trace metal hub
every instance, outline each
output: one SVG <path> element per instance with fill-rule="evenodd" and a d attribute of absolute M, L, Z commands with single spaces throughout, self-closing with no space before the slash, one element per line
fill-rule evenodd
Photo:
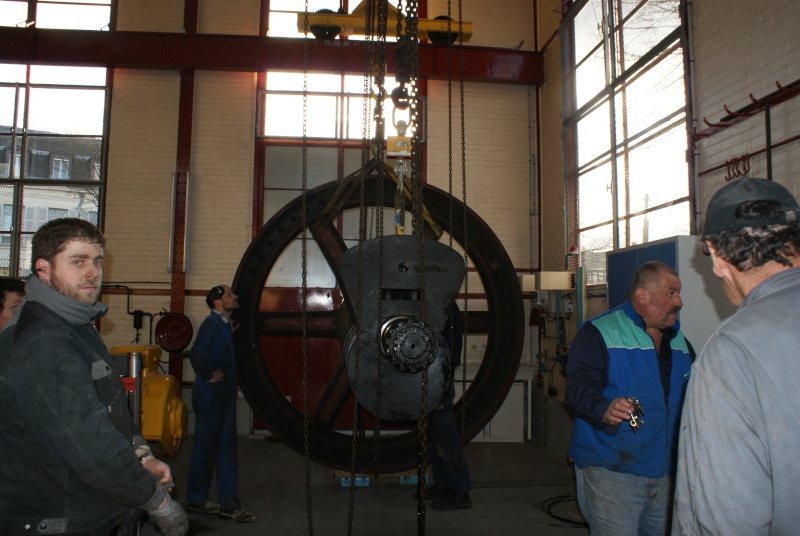
<path fill-rule="evenodd" d="M 389 338 L 390 350 L 388 354 L 390 362 L 398 369 L 405 372 L 420 372 L 433 363 L 438 345 L 437 336 L 431 329 L 421 322 L 407 323 L 391 330 Z"/>

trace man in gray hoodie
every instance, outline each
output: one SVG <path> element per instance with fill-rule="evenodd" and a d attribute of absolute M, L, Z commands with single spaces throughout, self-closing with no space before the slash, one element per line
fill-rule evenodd
<path fill-rule="evenodd" d="M 711 337 L 692 368 L 682 415 L 672 535 L 796 535 L 800 524 L 800 456 L 796 453 L 800 440 L 800 390 L 796 384 L 800 374 L 800 331 L 797 319 L 800 290 L 800 210 L 794 196 L 779 183 L 745 176 L 722 187 L 709 202 L 701 240 L 729 299 L 738 309 Z"/>

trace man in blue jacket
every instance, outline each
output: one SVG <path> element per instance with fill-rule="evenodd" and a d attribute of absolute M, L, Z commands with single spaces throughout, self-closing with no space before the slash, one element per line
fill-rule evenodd
<path fill-rule="evenodd" d="M 669 531 L 679 420 L 689 371 L 694 355 L 693 349 L 680 330 L 677 316 L 682 306 L 680 280 L 674 269 L 661 262 L 647 262 L 636 270 L 626 302 L 586 322 L 573 340 L 568 356 L 566 397 L 576 416 L 569 454 L 575 465 L 578 503 L 593 536 L 664 535 Z M 637 399 L 644 415 L 640 426 L 629 426 L 636 409 L 629 398 Z"/>
<path fill-rule="evenodd" d="M 189 470 L 187 490 L 188 510 L 192 512 L 218 514 L 220 518 L 231 519 L 241 522 L 253 522 L 256 518 L 252 513 L 242 508 L 239 498 L 238 457 L 236 417 L 237 385 L 231 315 L 239 307 L 237 297 L 228 285 L 217 285 L 207 293 L 206 302 L 211 311 L 202 323 L 191 351 L 191 362 L 196 375 L 192 393 L 193 410 L 195 414 L 195 430 Z M 218 503 L 209 501 L 208 496 L 215 467 L 216 467 Z"/>

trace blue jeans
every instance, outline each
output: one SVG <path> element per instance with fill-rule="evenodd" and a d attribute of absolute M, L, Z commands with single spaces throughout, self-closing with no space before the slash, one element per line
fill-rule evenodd
<path fill-rule="evenodd" d="M 590 536 L 663 536 L 669 533 L 673 501 L 674 477 L 648 478 L 626 473 L 615 472 L 601 467 L 586 467 L 582 469 L 575 466 L 578 504 L 590 527 Z"/>
<path fill-rule="evenodd" d="M 449 488 L 451 492 L 457 494 L 468 492 L 472 489 L 472 485 L 466 459 L 461 446 L 459 431 L 453 420 L 452 407 L 452 396 L 454 391 L 451 387 L 451 395 L 446 397 L 444 402 L 440 408 L 428 414 L 427 421 L 428 454 L 431 461 L 434 485 Z"/>
<path fill-rule="evenodd" d="M 193 409 L 196 416 L 194 438 L 191 455 L 187 487 L 187 501 L 191 504 L 202 504 L 207 501 L 214 471 L 216 466 L 217 499 L 223 509 L 235 508 L 240 506 L 238 495 L 238 455 L 236 421 L 236 391 L 230 392 L 230 387 L 223 383 L 211 384 L 196 381 L 192 395 Z"/>

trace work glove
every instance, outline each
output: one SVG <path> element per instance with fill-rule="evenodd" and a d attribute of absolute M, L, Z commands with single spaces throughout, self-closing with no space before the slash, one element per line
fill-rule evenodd
<path fill-rule="evenodd" d="M 164 536 L 183 536 L 187 533 L 189 526 L 188 519 L 186 513 L 180 505 L 168 495 L 167 501 L 162 507 L 156 510 L 148 512 L 149 518 L 157 527 Z"/>

